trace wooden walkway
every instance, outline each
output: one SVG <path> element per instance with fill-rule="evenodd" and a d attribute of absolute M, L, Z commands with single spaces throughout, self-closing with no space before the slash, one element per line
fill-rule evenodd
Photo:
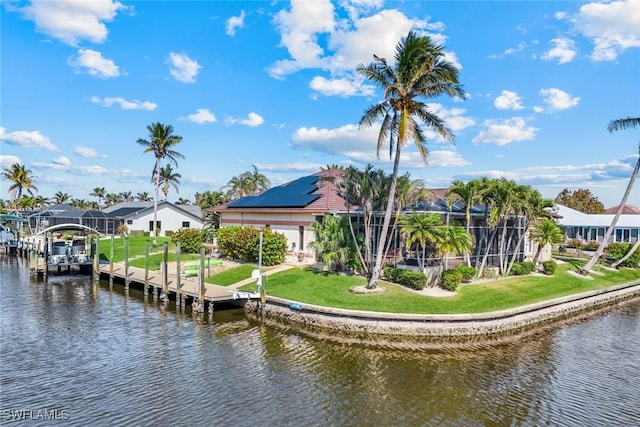
<path fill-rule="evenodd" d="M 205 290 L 204 295 L 204 300 L 212 303 L 228 302 L 241 299 L 259 298 L 259 294 L 241 291 L 223 286 L 204 283 Z M 180 276 L 180 292 L 183 297 L 191 297 L 197 299 L 200 295 L 200 283 L 198 277 L 188 277 Z M 145 269 L 130 266 L 128 270 L 128 281 L 131 283 L 136 283 L 144 286 L 145 280 Z M 163 288 L 162 271 L 154 270 L 149 270 L 148 275 L 148 285 L 162 292 Z M 168 274 L 167 287 L 168 292 L 178 294 L 178 277 L 174 274 Z M 114 278 L 125 280 L 125 266 L 122 264 L 114 264 L 113 271 Z M 101 276 L 110 276 L 110 264 L 106 263 L 100 263 L 99 268 Z"/>

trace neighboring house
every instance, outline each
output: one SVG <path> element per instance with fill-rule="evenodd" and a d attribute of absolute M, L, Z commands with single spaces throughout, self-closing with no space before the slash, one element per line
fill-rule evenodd
<path fill-rule="evenodd" d="M 250 226 L 258 228 L 267 227 L 286 236 L 288 243 L 289 253 L 307 255 L 307 259 L 313 259 L 315 253 L 309 244 L 315 240 L 315 234 L 310 227 L 313 222 L 322 218 L 324 214 L 345 215 L 350 214 L 356 222 L 360 212 L 357 207 L 352 207 L 349 212 L 341 195 L 343 185 L 341 169 L 328 169 L 309 176 L 302 177 L 290 182 L 270 189 L 254 196 L 247 196 L 220 206 L 213 207 L 209 210 L 220 217 L 220 226 Z M 434 195 L 433 200 L 403 209 L 403 213 L 420 212 L 425 214 L 436 213 L 442 216 L 444 222 L 448 224 L 456 223 L 465 226 L 465 207 L 460 201 L 449 205 L 445 198 L 446 189 L 430 190 Z M 486 218 L 484 205 L 474 205 L 471 210 L 471 233 L 475 242 L 481 242 L 486 236 Z M 392 243 L 388 261 L 395 264 L 411 256 L 404 247 L 402 236 L 396 229 L 392 234 Z M 521 248 L 509 248 L 510 252 L 523 252 L 517 256 L 519 261 L 533 257 L 536 247 L 525 239 Z M 515 238 L 511 242 L 516 241 L 525 229 L 527 218 L 517 217 L 509 221 L 509 229 L 515 232 Z M 379 212 L 377 217 L 381 226 L 383 213 Z M 497 256 L 493 256 L 488 259 L 489 264 L 493 264 Z M 497 254 L 497 246 L 490 252 Z M 322 178 L 333 177 L 333 182 Z"/>
<path fill-rule="evenodd" d="M 190 205 L 179 205 L 173 204 L 167 201 L 159 201 L 157 209 L 157 220 L 160 236 L 165 236 L 167 231 L 176 231 L 187 228 L 201 229 L 204 225 L 199 207 Z M 114 219 L 117 223 L 116 228 L 123 223 L 129 231 L 138 231 L 153 232 L 154 203 L 152 202 L 124 202 L 106 208 L 102 211 L 110 218 Z"/>
<path fill-rule="evenodd" d="M 210 209 L 211 212 L 220 216 L 220 227 L 235 225 L 244 226 L 250 226 L 258 228 L 267 227 L 286 236 L 290 253 L 308 254 L 309 258 L 313 258 L 313 251 L 309 244 L 316 238 L 310 227 L 312 223 L 326 214 L 333 213 L 341 213 L 346 211 L 344 200 L 339 194 L 338 188 L 339 182 L 334 183 L 330 181 L 321 179 L 325 177 L 334 177 L 338 182 L 341 176 L 341 171 L 336 169 L 330 169 L 308 176 L 299 178 L 291 182 L 272 188 L 254 196 L 247 196 L 228 203 Z"/>
<path fill-rule="evenodd" d="M 611 224 L 614 214 L 587 214 L 562 205 L 556 205 L 554 212 L 558 218 L 557 222 L 564 228 L 566 239 L 578 238 L 585 241 L 602 241 L 607 229 Z M 621 214 L 610 238 L 608 242 L 624 242 L 633 243 L 638 240 L 640 233 L 640 212 L 636 213 Z M 633 208 L 628 210 L 626 205 L 625 210 L 629 212 L 633 212 Z M 613 208 L 615 213 L 617 207 Z"/>
<path fill-rule="evenodd" d="M 66 204 L 59 204 L 48 207 L 44 210 L 30 214 L 28 218 L 32 230 L 37 232 L 50 227 L 63 224 L 79 224 L 93 229 L 103 234 L 113 234 L 117 227 L 115 219 L 109 218 L 104 211 L 96 210 L 85 210 L 76 208 Z"/>

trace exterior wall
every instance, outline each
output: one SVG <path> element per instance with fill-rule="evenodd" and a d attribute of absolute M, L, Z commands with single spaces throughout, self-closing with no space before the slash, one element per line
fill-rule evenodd
<path fill-rule="evenodd" d="M 601 242 L 606 232 L 607 227 L 597 226 L 564 226 L 566 239 L 579 238 L 584 241 L 594 241 Z M 640 232 L 640 226 L 634 227 L 616 226 L 607 243 L 620 242 L 633 243 L 638 240 Z M 640 223 L 640 215 L 638 219 Z"/>
<path fill-rule="evenodd" d="M 194 218 L 186 215 L 166 205 L 158 208 L 157 221 L 160 221 L 160 236 L 165 236 L 166 231 L 177 231 L 183 228 L 182 222 L 187 221 L 190 223 L 188 228 L 199 229 L 203 228 L 203 221 Z M 147 232 L 149 231 L 149 225 L 153 220 L 153 209 L 151 209 L 125 218 L 125 224 L 129 231 L 137 231 L 141 230 Z M 132 221 L 131 225 L 128 221 Z"/>

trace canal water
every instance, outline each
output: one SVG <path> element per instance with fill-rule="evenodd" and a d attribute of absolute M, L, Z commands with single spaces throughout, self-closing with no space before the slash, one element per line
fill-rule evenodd
<path fill-rule="evenodd" d="M 226 310 L 199 317 L 172 305 L 166 306 L 133 290 L 126 295 L 120 285 L 93 284 L 87 276 L 54 276 L 46 283 L 31 280 L 25 261 L 0 255 L 0 425 L 147 426 L 515 426 L 640 426 L 640 303 L 633 302 L 508 343 L 498 345 L 477 343 L 469 348 L 399 349 L 339 343 L 332 340 L 313 338 L 292 328 L 280 329 L 247 319 L 241 310 Z"/>

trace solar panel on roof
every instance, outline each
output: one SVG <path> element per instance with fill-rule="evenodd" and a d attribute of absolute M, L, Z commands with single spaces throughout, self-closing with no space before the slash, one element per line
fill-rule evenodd
<path fill-rule="evenodd" d="M 289 183 L 269 189 L 261 194 L 254 196 L 249 196 L 241 198 L 229 204 L 227 208 L 287 208 L 304 207 L 321 197 L 320 194 L 312 194 L 318 189 L 317 182 L 320 177 L 312 175 L 310 176 L 302 177 Z"/>

